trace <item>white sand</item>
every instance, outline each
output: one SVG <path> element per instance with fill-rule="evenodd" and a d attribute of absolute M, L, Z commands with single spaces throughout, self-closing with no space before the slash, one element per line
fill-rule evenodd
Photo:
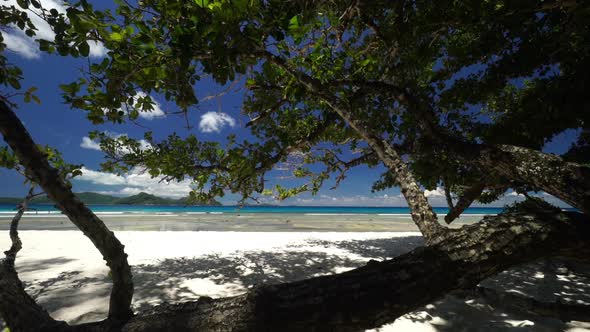
<path fill-rule="evenodd" d="M 123 231 L 115 233 L 125 245 L 134 274 L 135 289 L 134 306 L 139 310 L 158 303 L 191 300 L 203 295 L 219 297 L 239 294 L 255 284 L 291 281 L 329 273 L 337 273 L 362 265 L 370 259 L 382 259 L 394 257 L 422 244 L 419 233 L 376 233 L 250 232 L 184 232 Z M 17 269 L 30 294 L 56 318 L 74 323 L 97 320 L 105 317 L 110 289 L 108 270 L 98 252 L 80 231 L 20 231 L 24 247 L 17 258 Z M 372 331 L 531 331 L 590 331 L 590 324 L 578 322 L 565 323 L 555 319 L 528 314 L 506 312 L 493 308 L 480 298 L 461 299 L 454 296 L 448 296 L 443 299 L 405 316 L 394 323 Z M 586 271 L 575 271 L 559 262 L 541 262 L 506 272 L 495 279 L 487 281 L 487 286 L 508 289 L 549 301 L 564 296 L 574 301 L 590 303 L 590 273 Z M 8 236 L 0 236 L 0 248 L 9 248 Z"/>

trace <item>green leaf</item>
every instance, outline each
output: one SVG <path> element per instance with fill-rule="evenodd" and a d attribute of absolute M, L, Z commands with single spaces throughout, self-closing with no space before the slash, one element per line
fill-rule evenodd
<path fill-rule="evenodd" d="M 117 32 L 112 32 L 110 36 L 110 39 L 114 41 L 119 42 L 123 40 L 123 35 Z"/>
<path fill-rule="evenodd" d="M 89 54 L 90 48 L 88 43 L 86 42 L 82 42 L 78 47 L 78 49 L 81 55 L 85 57 L 87 57 Z"/>
<path fill-rule="evenodd" d="M 288 27 L 289 31 L 293 31 L 299 28 L 300 26 L 300 24 L 298 16 L 293 16 L 289 21 L 289 25 Z"/>
<path fill-rule="evenodd" d="M 16 79 L 12 77 L 10 77 L 9 79 L 8 77 L 8 82 L 12 88 L 17 89 L 17 90 L 21 88 L 20 82 Z"/>
<path fill-rule="evenodd" d="M 209 0 L 194 0 L 197 6 L 201 8 L 206 8 L 208 6 L 209 2 Z"/>

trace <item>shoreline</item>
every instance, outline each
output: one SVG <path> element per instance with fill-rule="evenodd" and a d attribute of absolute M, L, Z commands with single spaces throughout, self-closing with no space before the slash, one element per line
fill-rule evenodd
<path fill-rule="evenodd" d="M 126 214 L 98 215 L 109 229 L 115 231 L 228 231 L 251 232 L 417 232 L 418 228 L 413 222 L 410 215 L 372 214 L 333 214 L 311 215 L 296 213 L 249 213 L 247 214 Z M 19 230 L 78 230 L 67 217 L 61 214 L 49 215 L 32 215 L 24 214 L 19 225 Z M 465 215 L 451 224 L 449 227 L 456 228 L 479 221 L 485 215 Z M 1 216 L 0 221 L 0 231 L 9 229 L 12 216 Z M 444 216 L 440 215 L 438 220 L 444 225 Z"/>

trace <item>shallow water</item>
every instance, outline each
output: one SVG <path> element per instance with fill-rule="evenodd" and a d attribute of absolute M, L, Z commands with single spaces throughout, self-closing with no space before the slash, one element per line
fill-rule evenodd
<path fill-rule="evenodd" d="M 149 214 L 156 213 L 160 214 L 164 213 L 183 214 L 264 214 L 268 213 L 275 214 L 279 214 L 283 213 L 294 214 L 322 215 L 326 214 L 335 215 L 355 215 L 359 214 L 382 215 L 408 215 L 410 212 L 408 207 L 341 207 L 319 206 L 246 206 L 242 207 L 234 206 L 174 206 L 152 205 L 89 205 L 92 210 L 97 213 L 119 214 L 124 213 L 145 213 Z M 30 206 L 29 214 L 51 214 L 60 212 L 53 205 L 47 204 L 35 204 Z M 491 207 L 476 207 L 465 210 L 465 214 L 475 214 L 479 215 L 492 214 L 498 214 L 503 208 Z M 0 204 L 0 215 L 10 214 L 14 213 L 15 205 Z M 447 207 L 435 207 L 434 209 L 437 214 L 445 214 L 449 211 Z"/>

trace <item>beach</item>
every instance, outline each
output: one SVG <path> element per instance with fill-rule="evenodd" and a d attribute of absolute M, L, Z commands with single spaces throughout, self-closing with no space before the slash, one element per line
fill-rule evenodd
<path fill-rule="evenodd" d="M 380 260 L 392 258 L 424 244 L 408 217 L 384 216 L 309 216 L 283 215 L 277 216 L 234 216 L 230 219 L 225 215 L 167 215 L 101 216 L 124 245 L 134 276 L 135 291 L 133 306 L 138 311 L 160 303 L 195 300 L 200 296 L 223 297 L 241 294 L 256 285 L 286 282 L 345 271 L 364 265 L 371 259 Z M 54 318 L 79 323 L 106 318 L 110 281 L 108 270 L 100 255 L 87 238 L 62 216 L 27 216 L 23 218 L 20 235 L 24 244 L 16 263 L 18 272 L 28 291 Z M 523 312 L 513 312 L 492 306 L 476 294 L 450 295 L 404 316 L 393 323 L 371 331 L 581 331 L 590 331 L 590 323 L 567 322 Z M 487 287 L 518 292 L 548 302 L 556 301 L 557 297 L 578 303 L 590 304 L 590 270 L 568 262 L 548 260 L 509 270 L 483 283 Z M 0 237 L 0 248 L 9 248 L 8 233 Z M 0 218 L 0 228 L 6 229 L 10 218 Z"/>
<path fill-rule="evenodd" d="M 116 212 L 102 213 L 96 213 L 112 231 L 231 231 L 254 232 L 306 232 L 310 231 L 319 232 L 417 232 L 418 230 L 408 214 L 338 214 L 316 213 L 200 213 L 178 213 L 164 212 L 156 214 L 152 213 L 123 213 Z M 77 228 L 62 214 L 37 214 L 30 212 L 23 216 L 19 230 L 74 230 Z M 450 227 L 459 227 L 467 223 L 472 223 L 481 219 L 483 215 L 467 215 L 454 222 Z M 0 215 L 0 230 L 8 230 L 12 214 L 6 213 Z"/>

